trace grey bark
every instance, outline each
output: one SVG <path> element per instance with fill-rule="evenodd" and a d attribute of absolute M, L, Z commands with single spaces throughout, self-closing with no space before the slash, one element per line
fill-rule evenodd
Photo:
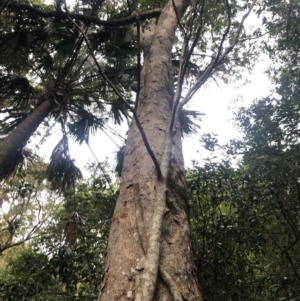
<path fill-rule="evenodd" d="M 171 64 L 171 52 L 178 23 L 172 1 L 169 1 L 162 11 L 156 26 L 153 30 L 153 37 L 147 36 L 147 43 L 143 44 L 144 56 L 144 63 L 141 76 L 141 87 L 137 113 L 152 148 L 160 164 L 163 176 L 159 181 L 153 162 L 148 154 L 134 120 L 129 129 L 119 194 L 114 214 L 109 238 L 104 278 L 100 288 L 99 300 L 103 301 L 114 300 L 166 300 L 201 300 L 201 296 L 198 288 L 194 271 L 188 211 L 187 191 L 182 152 L 182 145 L 179 126 L 177 121 L 175 134 L 169 129 L 174 93 L 173 80 Z M 182 17 L 189 2 L 182 0 L 175 0 L 178 16 Z"/>
<path fill-rule="evenodd" d="M 31 136 L 45 118 L 48 116 L 52 109 L 52 101 L 50 97 L 43 97 L 44 101 L 36 108 L 33 111 L 28 117 L 19 124 L 19 126 L 15 129 L 6 137 L 0 142 L 0 174 L 2 174 L 5 169 L 10 162 L 16 155 L 25 145 Z"/>

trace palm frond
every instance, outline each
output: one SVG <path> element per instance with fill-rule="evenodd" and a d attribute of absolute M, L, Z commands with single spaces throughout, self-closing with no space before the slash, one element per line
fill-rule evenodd
<path fill-rule="evenodd" d="M 31 97 L 34 95 L 35 91 L 34 87 L 30 84 L 29 80 L 25 77 L 14 75 L 8 74 L 10 75 L 4 75 L 0 76 L 0 103 L 3 101 L 7 100 L 11 100 L 13 105 L 17 106 L 21 106 L 28 103 Z"/>
<path fill-rule="evenodd" d="M 55 51 L 57 51 L 57 58 L 61 59 L 65 59 L 69 57 L 73 52 L 75 48 L 78 41 L 79 35 L 77 30 L 74 30 L 73 25 L 69 22 L 67 22 L 63 20 L 54 19 L 52 25 L 53 29 L 50 33 L 50 38 L 54 46 Z"/>
<path fill-rule="evenodd" d="M 67 144 L 64 137 L 57 145 L 54 149 L 51 156 L 49 165 L 46 172 L 47 178 L 52 184 L 52 188 L 54 189 L 66 191 L 67 190 L 75 187 L 75 183 L 82 178 L 82 174 L 79 168 L 75 165 L 75 161 L 70 158 L 68 153 Z"/>
<path fill-rule="evenodd" d="M 118 98 L 117 100 L 113 100 L 110 104 L 111 105 L 111 109 L 109 113 L 110 116 L 114 119 L 114 123 L 119 125 L 123 122 L 123 118 L 122 115 L 126 118 L 128 118 L 128 110 L 126 106 L 122 100 Z"/>
<path fill-rule="evenodd" d="M 200 129 L 200 125 L 193 121 L 201 121 L 201 116 L 204 116 L 205 114 L 201 112 L 192 110 L 184 110 L 184 109 L 180 112 L 179 116 L 179 120 L 181 128 L 181 133 L 182 137 L 187 137 L 189 136 L 197 133 L 198 129 Z"/>
<path fill-rule="evenodd" d="M 117 164 L 115 170 L 115 172 L 117 172 L 120 178 L 122 172 L 124 159 L 125 146 L 121 146 L 123 147 L 120 147 L 118 151 L 116 152 L 116 156 Z"/>
<path fill-rule="evenodd" d="M 22 60 L 27 61 L 27 58 L 30 51 L 29 52 L 28 46 L 33 44 L 32 38 L 30 33 L 23 31 L 14 31 L 5 35 L 4 38 L 1 34 L 0 44 L 1 58 L 0 60 L 1 64 L 6 64 L 7 66 L 7 61 L 9 61 L 14 65 L 16 61 L 20 62 Z M 24 49 L 28 49 L 28 53 L 24 52 Z"/>
<path fill-rule="evenodd" d="M 0 64 L 4 66 L 9 70 L 19 71 L 20 70 L 25 71 L 32 70 L 38 56 L 41 55 L 43 56 L 48 49 L 48 47 L 44 47 L 43 51 L 39 51 L 39 48 L 47 42 L 49 35 L 45 34 L 48 27 L 45 21 L 41 18 L 37 18 L 36 15 L 20 11 L 16 14 L 13 10 L 12 13 L 7 12 L 3 14 L 0 23 L 0 49 L 1 55 L 0 60 Z"/>
<path fill-rule="evenodd" d="M 77 116 L 78 119 L 72 123 L 68 124 L 69 129 L 69 133 L 74 140 L 80 144 L 82 144 L 85 140 L 85 142 L 89 143 L 89 139 L 91 134 L 95 134 L 98 129 L 103 129 L 106 120 L 101 118 L 98 118 L 85 110 L 81 108 L 77 108 L 76 112 L 78 117 Z"/>

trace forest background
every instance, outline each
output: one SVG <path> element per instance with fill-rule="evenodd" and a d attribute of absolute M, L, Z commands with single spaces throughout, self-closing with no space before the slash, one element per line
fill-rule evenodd
<path fill-rule="evenodd" d="M 299 300 L 300 274 L 300 239 L 299 92 L 299 1 L 258 1 L 252 13 L 261 20 L 257 29 L 244 28 L 239 38 L 245 41 L 231 59 L 238 65 L 221 65 L 210 77 L 222 85 L 231 81 L 238 85 L 245 70 L 253 70 L 262 52 L 272 62 L 267 72 L 274 89 L 259 99 L 254 100 L 252 105 L 236 109 L 233 122 L 243 135 L 241 139 L 230 140 L 226 145 L 219 145 L 217 137 L 210 133 L 197 137 L 202 113 L 187 109 L 180 121 L 182 137 L 193 135 L 212 156 L 194 164 L 186 170 L 188 190 L 190 219 L 196 275 L 204 300 Z M 96 300 L 103 273 L 109 230 L 118 192 L 118 177 L 121 173 L 124 137 L 118 140 L 119 150 L 113 157 L 117 157 L 116 170 L 112 170 L 107 162 L 100 163 L 96 160 L 87 166 L 90 176 L 86 179 L 81 179 L 81 173 L 70 156 L 68 138 L 87 145 L 95 130 L 108 131 L 115 138 L 117 134 L 108 121 L 108 116 L 117 124 L 129 124 L 132 115 L 120 100 L 108 89 L 107 82 L 97 81 L 97 91 L 91 78 L 100 76 L 89 52 L 88 59 L 83 56 L 76 59 L 72 75 L 81 79 L 71 89 L 70 96 L 85 103 L 72 109 L 73 117 L 66 117 L 56 108 L 35 133 L 34 141 L 46 139 L 56 123 L 61 127 L 63 138 L 54 149 L 49 164 L 40 159 L 34 152 L 22 145 L 13 163 L 0 169 L 3 180 L 0 197 L 1 206 L 9 209 L 1 211 L 0 255 L 0 300 Z M 22 2 L 1 1 L 1 84 L 0 88 L 1 142 L 22 122 L 39 102 L 36 96 L 44 84 L 36 74 L 40 73 L 49 81 L 53 80 L 59 69 L 56 64 L 70 61 L 80 37 L 78 29 L 71 21 L 54 17 L 51 26 L 42 18 L 16 7 Z M 124 42 L 120 37 L 127 36 L 121 26 L 120 30 L 86 32 L 93 48 L 103 52 L 98 58 L 105 73 L 115 86 L 131 98 L 138 80 L 131 65 L 135 67 L 137 48 L 133 36 Z M 198 47 L 206 56 L 213 56 L 213 43 L 216 33 L 222 38 L 227 27 L 224 21 L 226 1 L 218 6 L 215 1 L 206 1 L 212 15 L 204 19 L 209 29 Z M 183 83 L 183 89 L 192 85 L 204 69 L 205 61 L 190 60 Z M 127 18 L 131 3 L 115 5 L 106 4 L 103 14 L 108 20 Z M 63 3 L 47 6 L 41 2 L 23 3 L 45 10 L 67 12 Z M 240 20 L 249 2 L 230 3 L 233 16 Z M 92 116 L 94 101 L 104 99 L 108 102 L 97 107 L 100 113 Z M 85 14 L 92 2 L 86 1 L 74 7 Z M 177 71 L 178 59 L 174 46 L 173 70 Z M 56 101 L 69 96 L 56 90 Z M 150 2 L 140 2 L 141 11 L 150 7 Z M 163 7 L 164 3 L 151 3 L 151 8 Z M 50 46 L 46 37 L 48 33 L 51 37 Z M 42 47 L 50 47 L 48 53 Z M 45 31 L 34 31 L 35 27 Z M 97 155 L 98 150 L 91 149 Z"/>

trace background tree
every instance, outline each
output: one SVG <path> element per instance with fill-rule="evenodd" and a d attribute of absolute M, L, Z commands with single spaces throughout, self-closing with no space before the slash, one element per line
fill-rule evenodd
<path fill-rule="evenodd" d="M 206 300 L 273 300 L 278 299 L 289 300 L 296 299 L 299 294 L 299 218 L 299 91 L 298 87 L 299 69 L 298 59 L 299 55 L 299 15 L 299 3 L 295 1 L 284 2 L 278 1 L 267 1 L 258 10 L 271 33 L 271 43 L 262 43 L 273 64 L 270 66 L 269 73 L 275 87 L 270 95 L 256 101 L 249 107 L 242 107 L 236 110 L 234 122 L 244 135 L 243 139 L 229 142 L 231 143 L 222 149 L 225 154 L 220 164 L 210 160 L 188 172 L 192 206 L 195 201 L 197 206 L 193 207 L 191 219 L 195 244 L 196 258 L 200 278 L 199 282 L 203 284 L 203 293 Z M 211 151 L 218 148 L 216 138 L 207 134 L 203 139 L 204 146 Z M 267 20 L 271 13 L 272 21 Z"/>
<path fill-rule="evenodd" d="M 110 221 L 116 197 L 106 187 L 108 182 L 104 177 L 97 174 L 87 182 L 78 186 L 76 193 L 67 193 L 60 201 L 59 207 L 47 222 L 44 228 L 40 230 L 40 235 L 33 238 L 29 243 L 6 258 L 6 262 L 0 273 L 0 282 L 1 286 L 0 293 L 1 300 L 92 300 L 97 298 L 99 282 L 103 271 L 103 264 L 105 256 L 106 244 L 109 231 Z"/>
<path fill-rule="evenodd" d="M 38 236 L 56 210 L 56 201 L 57 195 L 49 190 L 49 186 L 45 181 L 45 174 L 46 166 L 43 162 L 39 161 L 34 163 L 36 164 L 29 163 L 26 173 L 22 173 L 8 183 L 2 186 L 0 206 L 1 227 L 0 238 L 0 254 L 9 249 L 26 243 Z"/>
<path fill-rule="evenodd" d="M 8 9 L 1 12 L 1 46 L 2 51 L 1 88 L 1 112 L 3 116 L 1 124 L 1 133 L 3 137 L 0 147 L 0 173 L 1 179 L 8 177 L 28 154 L 23 148 L 31 136 L 41 123 L 46 120 L 52 127 L 52 123 L 47 117 L 51 113 L 52 120 L 61 125 L 63 138 L 58 144 L 52 157 L 52 164 L 48 171 L 50 179 L 60 178 L 59 182 L 70 185 L 80 175 L 69 155 L 67 134 L 80 143 L 89 141 L 89 135 L 99 129 L 105 129 L 108 116 L 103 116 L 105 102 L 111 105 L 105 109 L 119 124 L 122 120 L 122 114 L 128 114 L 101 79 L 97 69 L 84 43 L 84 39 L 72 22 L 57 18 L 46 20 L 29 11 Z M 104 48 L 101 43 L 111 36 L 110 31 L 94 30 L 92 24 L 84 23 L 82 27 L 85 31 L 89 30 L 91 41 L 98 41 L 93 47 L 113 55 L 115 50 L 124 42 L 122 41 L 113 48 L 107 43 Z M 124 70 L 116 70 L 110 62 L 103 64 L 104 70 L 109 69 L 107 75 L 115 85 L 120 86 L 120 75 Z M 126 53 L 121 52 L 122 58 L 126 59 Z M 94 3 L 91 8 L 96 9 L 98 4 Z M 128 82 L 122 81 L 125 86 Z M 48 125 L 47 132 L 51 130 Z"/>

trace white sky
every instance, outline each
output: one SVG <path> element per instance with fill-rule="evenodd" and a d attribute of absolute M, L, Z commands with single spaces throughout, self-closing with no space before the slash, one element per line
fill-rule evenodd
<path fill-rule="evenodd" d="M 270 93 L 271 84 L 265 72 L 268 67 L 268 60 L 265 59 L 258 62 L 252 74 L 244 74 L 245 79 L 246 77 L 251 81 L 246 85 L 236 88 L 238 83 L 229 84 L 227 85 L 223 84 L 219 87 L 215 84 L 211 84 L 208 88 L 202 87 L 194 98 L 192 108 L 205 113 L 206 115 L 200 125 L 201 127 L 198 135 L 185 140 L 183 144 L 184 146 L 184 154 L 186 166 L 190 166 L 191 160 L 200 160 L 204 157 L 207 157 L 209 152 L 203 149 L 199 140 L 202 134 L 209 133 L 214 133 L 218 135 L 219 144 L 223 145 L 231 139 L 237 138 L 241 138 L 242 134 L 235 129 L 231 121 L 233 115 L 232 111 L 235 99 L 239 95 L 241 95 L 244 101 L 237 104 L 242 105 L 249 106 L 253 100 L 266 96 Z"/>

